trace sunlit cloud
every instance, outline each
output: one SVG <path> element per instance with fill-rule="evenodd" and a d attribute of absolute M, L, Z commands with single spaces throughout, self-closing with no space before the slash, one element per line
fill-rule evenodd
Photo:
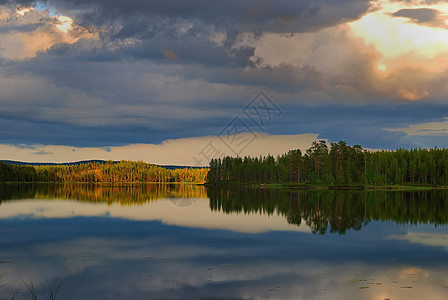
<path fill-rule="evenodd" d="M 53 16 L 48 10 L 42 9 L 36 9 L 32 7 L 22 7 L 15 10 L 10 7 L 4 6 L 0 6 L 0 26 L 5 26 L 6 30 L 0 31 L 0 56 L 12 60 L 21 60 L 34 57 L 40 53 L 46 51 L 55 45 L 60 44 L 71 44 L 75 43 L 81 39 L 98 39 L 98 33 L 91 28 L 87 29 L 75 24 L 72 18 L 62 15 L 57 15 Z"/>
<path fill-rule="evenodd" d="M 448 45 L 448 32 L 444 29 L 424 26 L 409 22 L 407 18 L 401 18 L 390 15 L 395 9 L 386 7 L 384 9 L 367 15 L 358 21 L 353 22 L 349 24 L 354 34 L 368 43 L 374 46 L 377 51 L 381 54 L 383 60 L 386 61 L 409 53 L 426 58 L 434 58 L 442 54 L 446 54 L 446 49 Z"/>
<path fill-rule="evenodd" d="M 448 12 L 448 5 L 444 3 L 408 3 L 388 1 L 379 1 L 375 10 L 356 21 L 348 23 L 354 37 L 363 41 L 367 45 L 373 48 L 378 54 L 375 64 L 378 74 L 378 78 L 383 78 L 395 84 L 398 98 L 413 101 L 423 99 L 440 93 L 439 88 L 434 84 L 430 81 L 437 81 L 436 78 L 444 76 L 444 72 L 448 69 L 448 57 L 446 49 L 448 48 L 448 34 L 445 16 Z"/>
<path fill-rule="evenodd" d="M 286 72 L 290 73 L 288 79 L 294 82 L 303 89 L 319 91 L 326 94 L 322 99 L 345 99 L 349 101 L 368 102 L 373 98 L 388 101 L 404 100 L 413 101 L 442 95 L 446 90 L 444 80 L 448 65 L 448 31 L 444 28 L 429 26 L 420 23 L 410 22 L 408 18 L 393 14 L 405 6 L 401 3 L 381 1 L 379 7 L 370 11 L 357 21 L 349 22 L 311 32 L 302 32 L 290 34 L 266 33 L 260 37 L 254 38 L 246 34 L 241 43 L 254 47 L 253 63 L 260 71 L 268 71 L 280 77 Z M 448 11 L 448 6 L 438 5 L 441 11 Z M 439 13 L 437 21 L 441 19 L 442 12 Z"/>
<path fill-rule="evenodd" d="M 70 17 L 64 16 L 56 16 L 56 18 L 60 23 L 56 25 L 55 25 L 57 29 L 66 34 L 73 28 L 73 21 Z"/>
<path fill-rule="evenodd" d="M 27 8 L 22 8 L 18 9 L 16 13 L 17 15 L 17 17 L 22 17 L 28 12 L 32 11 L 33 9 L 33 7 L 25 7 Z"/>

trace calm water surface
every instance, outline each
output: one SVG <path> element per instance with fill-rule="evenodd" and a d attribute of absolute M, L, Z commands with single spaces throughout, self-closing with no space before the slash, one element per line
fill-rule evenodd
<path fill-rule="evenodd" d="M 208 189 L 202 186 L 180 185 L 102 186 L 88 185 L 0 185 L 0 299 L 30 299 L 26 284 L 33 283 L 37 292 L 56 288 L 61 283 L 57 299 L 332 299 L 448 299 L 448 191 L 405 192 L 327 191 L 284 191 L 260 189 Z"/>

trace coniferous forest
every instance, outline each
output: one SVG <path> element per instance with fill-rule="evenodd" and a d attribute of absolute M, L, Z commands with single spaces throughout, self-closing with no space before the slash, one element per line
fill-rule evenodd
<path fill-rule="evenodd" d="M 169 169 L 150 164 L 140 161 L 123 161 L 117 162 L 108 161 L 106 162 L 94 162 L 66 165 L 40 165 L 36 166 L 24 165 L 15 165 L 0 162 L 0 182 L 102 182 L 106 183 L 111 182 L 124 182 L 128 183 L 141 182 L 180 182 L 201 183 L 205 182 L 208 168 L 189 168 Z"/>
<path fill-rule="evenodd" d="M 328 145 L 324 140 L 313 143 L 304 154 L 298 149 L 276 157 L 271 155 L 260 157 L 225 157 L 221 159 L 212 159 L 209 168 L 190 168 L 168 169 L 140 161 L 100 162 L 93 162 L 68 165 L 15 165 L 0 162 L 0 182 L 162 182 L 221 183 L 282 183 L 344 185 L 348 184 L 371 185 L 386 185 L 407 184 L 430 185 L 448 185 L 448 149 L 398 149 L 394 151 L 369 151 L 364 149 L 359 145 L 351 146 L 342 141 Z"/>
<path fill-rule="evenodd" d="M 398 149 L 394 151 L 369 151 L 364 149 L 359 145 L 351 146 L 342 141 L 336 143 L 332 141 L 328 147 L 327 142 L 322 140 L 314 143 L 303 155 L 300 150 L 292 150 L 283 155 L 275 157 L 270 155 L 262 157 L 225 157 L 221 159 L 213 159 L 210 163 L 210 170 L 207 177 L 209 183 L 286 183 L 309 184 L 346 185 L 348 184 L 377 185 L 415 184 L 428 185 L 448 185 L 448 149 L 433 148 L 429 149 Z"/>

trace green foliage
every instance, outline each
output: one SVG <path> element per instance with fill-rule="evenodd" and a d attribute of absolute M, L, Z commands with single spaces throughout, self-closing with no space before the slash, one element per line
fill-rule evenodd
<path fill-rule="evenodd" d="M 352 184 L 375 185 L 413 184 L 428 185 L 448 185 L 448 149 L 415 149 L 411 150 L 401 149 L 394 151 L 366 151 L 360 145 L 350 146 L 343 141 L 337 143 L 331 142 L 330 147 L 322 140 L 314 143 L 303 155 L 299 150 L 292 150 L 285 154 L 276 158 L 269 156 L 256 158 L 248 157 L 241 158 L 227 157 L 220 159 L 213 159 L 210 163 L 210 170 L 207 176 L 207 182 L 212 183 L 238 182 L 247 184 L 262 183 L 285 183 L 289 182 L 315 184 L 339 185 Z"/>
<path fill-rule="evenodd" d="M 177 169 L 171 170 L 140 161 L 122 161 L 115 163 L 109 161 L 105 163 L 94 162 L 74 165 L 55 165 L 33 166 L 25 166 L 8 164 L 0 162 L 0 182 L 134 182 L 180 182 L 201 183 L 205 182 L 206 176 L 208 169 L 204 168 L 193 168 Z"/>

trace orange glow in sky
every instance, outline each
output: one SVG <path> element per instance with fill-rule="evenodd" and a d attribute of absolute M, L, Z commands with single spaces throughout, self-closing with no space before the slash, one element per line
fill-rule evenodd
<path fill-rule="evenodd" d="M 442 67 L 439 61 L 445 61 L 448 56 L 448 26 L 446 22 L 446 17 L 448 14 L 448 4 L 423 5 L 410 5 L 406 6 L 402 3 L 381 1 L 379 4 L 379 9 L 367 14 L 359 20 L 349 23 L 349 25 L 355 37 L 363 39 L 368 44 L 373 46 L 380 55 L 377 67 L 379 71 L 385 71 L 398 60 L 403 64 L 402 57 L 407 57 L 408 62 L 414 64 L 418 61 L 425 61 L 425 69 L 429 71 L 441 71 L 441 67 L 446 68 L 445 62 Z M 391 15 L 402 9 L 423 9 L 421 8 L 439 11 L 437 24 L 421 24 L 409 18 L 393 16 Z M 428 60 L 433 61 L 428 66 Z"/>

